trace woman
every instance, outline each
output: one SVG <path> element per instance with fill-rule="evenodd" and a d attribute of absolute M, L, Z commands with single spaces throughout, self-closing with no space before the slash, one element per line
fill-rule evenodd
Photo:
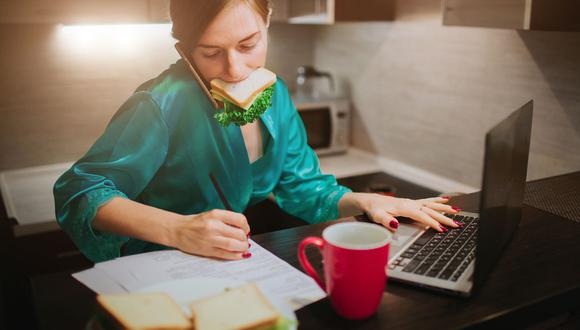
<path fill-rule="evenodd" d="M 273 193 L 279 206 L 287 212 L 312 223 L 365 213 L 374 221 L 396 231 L 398 223 L 394 216 L 407 216 L 430 226 L 438 231 L 447 230 L 441 224 L 453 227 L 459 226 L 440 212 L 457 213 L 455 209 L 445 204 L 446 198 L 435 198 L 416 201 L 365 193 L 353 193 L 348 188 L 338 185 L 334 177 L 321 174 L 316 156 L 306 143 L 305 130 L 290 98 L 285 83 L 280 79 L 276 82 L 271 106 L 256 122 L 240 127 L 233 125 L 222 128 L 213 117 L 215 111 L 187 69 L 183 61 L 179 61 L 156 78 L 141 85 L 114 116 L 103 134 L 85 155 L 60 177 L 54 188 L 58 222 L 86 256 L 95 262 L 111 259 L 121 254 L 131 254 L 169 247 L 197 255 L 234 260 L 249 257 L 248 246 L 249 225 L 242 213 L 248 205 L 255 204 Z M 174 37 L 185 46 L 201 76 L 206 82 L 216 78 L 229 82 L 241 81 L 256 69 L 265 65 L 270 8 L 267 0 L 171 0 L 171 11 Z M 209 177 L 209 172 L 215 176 L 233 210 L 226 211 Z"/>

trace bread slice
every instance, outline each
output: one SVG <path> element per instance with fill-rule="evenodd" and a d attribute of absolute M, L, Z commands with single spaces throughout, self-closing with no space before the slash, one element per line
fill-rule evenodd
<path fill-rule="evenodd" d="M 218 101 L 223 102 L 227 100 L 233 103 L 231 100 L 225 96 L 215 90 L 212 89 L 211 94 L 214 99 Z M 262 93 L 258 93 L 249 101 L 248 101 L 246 106 L 244 107 L 241 106 L 236 103 L 234 103 L 245 110 L 248 110 L 254 102 L 261 94 Z"/>
<path fill-rule="evenodd" d="M 250 107 L 257 97 L 267 88 L 276 82 L 276 75 L 267 69 L 263 68 L 260 68 L 251 73 L 249 77 L 242 81 L 237 83 L 228 83 L 218 79 L 214 79 L 210 82 L 212 95 L 216 96 L 216 95 L 226 99 L 240 107 L 246 110 Z"/>
<path fill-rule="evenodd" d="M 194 329 L 199 330 L 243 329 L 247 330 L 254 329 L 266 329 L 275 325 L 281 316 L 261 292 L 257 286 L 253 284 L 247 284 L 220 294 L 206 298 L 193 302 L 190 306 L 192 314 Z"/>
<path fill-rule="evenodd" d="M 149 329 L 164 330 L 173 330 L 192 329 L 191 321 L 186 317 L 178 304 L 168 295 L 164 293 L 133 293 L 129 294 L 121 294 L 97 295 L 97 301 L 102 310 L 119 326 L 123 329 L 136 329 L 145 330 Z"/>

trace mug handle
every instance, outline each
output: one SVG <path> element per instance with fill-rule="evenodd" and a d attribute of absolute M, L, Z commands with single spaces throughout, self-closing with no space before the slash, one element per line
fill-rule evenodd
<path fill-rule="evenodd" d="M 308 275 L 314 279 L 316 283 L 320 286 L 322 290 L 326 292 L 326 288 L 324 282 L 320 278 L 315 270 L 310 263 L 305 253 L 306 247 L 309 245 L 313 245 L 321 250 L 325 244 L 325 242 L 322 238 L 318 237 L 308 237 L 303 239 L 299 245 L 298 250 L 298 258 L 300 263 L 302 267 Z"/>

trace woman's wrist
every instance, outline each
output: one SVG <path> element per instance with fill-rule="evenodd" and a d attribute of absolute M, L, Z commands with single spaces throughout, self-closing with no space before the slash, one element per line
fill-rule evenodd
<path fill-rule="evenodd" d="M 173 248 L 178 248 L 179 244 L 180 237 L 182 233 L 183 224 L 187 222 L 191 221 L 192 215 L 179 215 L 172 219 L 166 219 L 170 221 L 164 221 L 163 230 L 164 235 L 162 239 L 164 242 L 160 244 Z"/>
<path fill-rule="evenodd" d="M 339 201 L 338 205 L 340 217 L 346 217 L 358 215 L 362 214 L 364 211 L 364 193 L 348 192 L 343 195 Z"/>
<path fill-rule="evenodd" d="M 98 210 L 93 221 L 93 228 L 100 231 L 134 238 L 170 247 L 176 247 L 178 242 L 180 226 L 186 221 L 188 221 L 188 216 L 186 216 L 160 209 L 123 198 L 114 198 L 106 204 L 101 206 Z"/>

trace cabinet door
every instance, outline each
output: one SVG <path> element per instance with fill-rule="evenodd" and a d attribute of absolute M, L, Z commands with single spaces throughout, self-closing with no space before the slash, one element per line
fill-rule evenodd
<path fill-rule="evenodd" d="M 335 0 L 288 0 L 288 21 L 291 23 L 316 24 L 332 24 L 334 21 L 334 6 Z"/>
<path fill-rule="evenodd" d="M 530 0 L 444 0 L 443 5 L 443 25 L 472 26 L 523 29 L 529 26 Z"/>
<path fill-rule="evenodd" d="M 546 30 L 569 31 L 580 31 L 580 0 L 533 0 L 531 6 L 530 29 L 535 30 Z"/>
<path fill-rule="evenodd" d="M 288 1 L 289 10 L 289 22 L 294 23 L 319 24 L 332 24 L 336 22 L 384 21 L 390 20 L 394 19 L 394 10 L 395 0 L 293 0 Z"/>
<path fill-rule="evenodd" d="M 386 21 L 394 19 L 395 12 L 394 8 L 395 2 L 394 0 L 361 0 L 357 1 L 347 0 L 335 0 L 334 7 L 334 18 L 335 22 L 375 21 Z"/>
<path fill-rule="evenodd" d="M 314 15 L 316 15 L 327 12 L 327 4 L 328 0 L 288 0 L 289 6 L 290 16 L 292 17 Z"/>
<path fill-rule="evenodd" d="M 147 0 L 125 0 L 121 1 L 113 0 L 53 0 L 49 1 L 43 0 L 0 0 L 0 23 L 63 23 L 67 24 L 82 23 L 123 23 L 144 22 L 148 21 L 149 11 L 149 4 Z"/>

